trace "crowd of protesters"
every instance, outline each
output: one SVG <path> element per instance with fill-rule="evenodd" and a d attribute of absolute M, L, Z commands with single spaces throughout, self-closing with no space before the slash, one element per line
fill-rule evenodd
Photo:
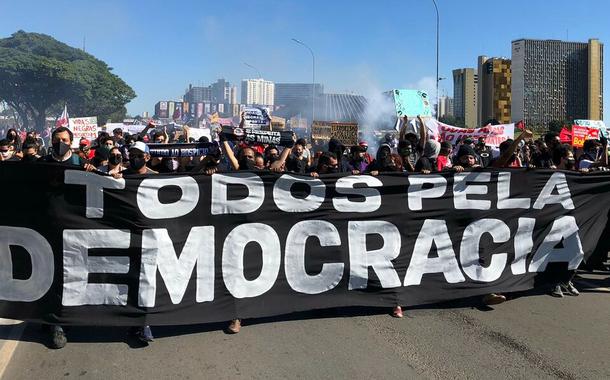
<path fill-rule="evenodd" d="M 73 149 L 73 134 L 67 127 L 46 129 L 41 133 L 10 128 L 6 132 L 6 137 L 0 140 L 0 161 L 44 162 L 77 167 L 118 178 L 128 174 L 153 175 L 159 173 L 193 172 L 210 175 L 217 172 L 240 171 L 261 171 L 286 172 L 317 177 L 325 174 L 340 173 L 377 175 L 390 172 L 416 172 L 425 174 L 447 171 L 460 172 L 489 167 L 498 168 L 558 169 L 584 172 L 608 170 L 608 140 L 586 140 L 582 149 L 574 149 L 570 144 L 562 144 L 557 133 L 549 132 L 537 139 L 526 129 L 516 138 L 503 141 L 497 149 L 486 145 L 484 138 L 473 139 L 469 137 L 456 141 L 455 145 L 448 142 L 439 142 L 426 128 L 422 120 L 418 117 L 417 130 L 410 130 L 408 120 L 404 119 L 400 133 L 388 133 L 379 141 L 369 141 L 378 148 L 376 152 L 369 151 L 368 144 L 364 139 L 354 146 L 345 146 L 335 139 L 330 140 L 325 150 L 313 152 L 306 139 L 294 137 L 294 146 L 286 147 L 229 141 L 220 134 L 214 134 L 212 141 L 218 147 L 213 154 L 197 157 L 151 157 L 148 144 L 210 142 L 210 138 L 202 137 L 197 141 L 189 137 L 189 127 L 170 130 L 150 124 L 140 133 L 130 135 L 117 128 L 110 133 L 100 132 L 96 140 L 79 139 L 77 149 Z M 570 278 L 554 287 L 551 292 L 553 296 L 562 297 L 566 294 L 574 296 L 580 294 L 571 281 L 573 272 Z M 66 336 L 60 326 L 50 326 L 53 346 L 59 348 L 66 344 Z M 135 335 L 144 342 L 152 341 L 153 336 L 149 325 L 134 330 Z M 506 301 L 506 295 L 489 293 L 483 300 L 486 304 L 496 304 Z M 228 332 L 239 333 L 242 322 L 236 318 L 228 326 Z M 403 317 L 402 308 L 397 305 L 393 310 L 393 317 Z M 604 265 L 601 261 L 589 265 Z"/>

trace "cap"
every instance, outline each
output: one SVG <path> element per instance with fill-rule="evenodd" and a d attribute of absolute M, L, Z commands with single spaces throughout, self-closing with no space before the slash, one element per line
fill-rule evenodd
<path fill-rule="evenodd" d="M 132 146 L 130 146 L 129 150 L 136 149 L 144 153 L 149 153 L 149 149 L 147 145 L 144 143 L 140 141 L 135 142 Z"/>
<path fill-rule="evenodd" d="M 79 146 L 90 146 L 91 144 L 91 143 L 88 139 L 84 138 L 81 138 L 79 141 Z"/>
<path fill-rule="evenodd" d="M 368 143 L 365 141 L 360 141 L 358 145 L 363 146 L 364 146 L 368 147 Z"/>

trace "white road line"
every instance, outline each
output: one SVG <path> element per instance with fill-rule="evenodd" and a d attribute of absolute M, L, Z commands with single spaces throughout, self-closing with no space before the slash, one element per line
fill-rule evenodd
<path fill-rule="evenodd" d="M 26 324 L 25 322 L 0 318 L 0 325 L 8 326 L 12 326 L 6 341 L 0 347 L 0 379 L 2 379 L 5 371 L 12 358 L 15 351 L 18 345 Z"/>

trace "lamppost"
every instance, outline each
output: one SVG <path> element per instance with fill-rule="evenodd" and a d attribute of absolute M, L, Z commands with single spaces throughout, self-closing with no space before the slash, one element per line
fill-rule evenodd
<path fill-rule="evenodd" d="M 245 62 L 243 62 L 244 64 L 245 65 L 250 68 L 254 69 L 257 73 L 259 78 L 262 79 L 262 77 L 261 73 L 259 69 Z"/>
<path fill-rule="evenodd" d="M 437 113 L 436 117 L 438 118 L 439 90 L 439 79 L 440 81 L 439 74 L 439 13 L 437 5 L 436 0 L 432 0 L 433 3 L 436 11 L 436 95 Z"/>
<path fill-rule="evenodd" d="M 310 51 L 312 58 L 312 126 L 315 119 L 315 56 L 313 50 L 307 45 L 298 39 L 292 38 L 292 41 L 305 47 Z"/>

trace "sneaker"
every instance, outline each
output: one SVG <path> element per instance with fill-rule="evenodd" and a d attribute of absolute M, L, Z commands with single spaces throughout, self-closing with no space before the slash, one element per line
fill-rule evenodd
<path fill-rule="evenodd" d="M 506 297 L 504 296 L 505 295 L 492 293 L 487 295 L 483 297 L 483 303 L 486 305 L 495 305 L 500 304 L 506 301 Z"/>
<path fill-rule="evenodd" d="M 61 326 L 55 325 L 53 325 L 51 329 L 51 336 L 52 340 L 51 347 L 54 349 L 59 349 L 64 348 L 67 343 L 67 338 Z"/>
<path fill-rule="evenodd" d="M 564 294 L 563 294 L 561 285 L 557 284 L 553 289 L 551 293 L 552 296 L 555 297 L 561 298 L 564 297 Z"/>
<path fill-rule="evenodd" d="M 561 285 L 561 287 L 565 290 L 568 295 L 573 296 L 577 296 L 580 294 L 578 290 L 576 289 L 571 281 L 568 282 Z"/>
<path fill-rule="evenodd" d="M 229 333 L 236 334 L 240 332 L 241 327 L 241 323 L 240 319 L 233 319 L 227 329 Z"/>
<path fill-rule="evenodd" d="M 141 342 L 146 343 L 152 342 L 154 339 L 150 326 L 145 326 L 137 329 L 135 333 L 135 335 Z"/>
<path fill-rule="evenodd" d="M 392 316 L 396 318 L 403 318 L 403 312 L 401 306 L 395 306 L 393 310 Z"/>

